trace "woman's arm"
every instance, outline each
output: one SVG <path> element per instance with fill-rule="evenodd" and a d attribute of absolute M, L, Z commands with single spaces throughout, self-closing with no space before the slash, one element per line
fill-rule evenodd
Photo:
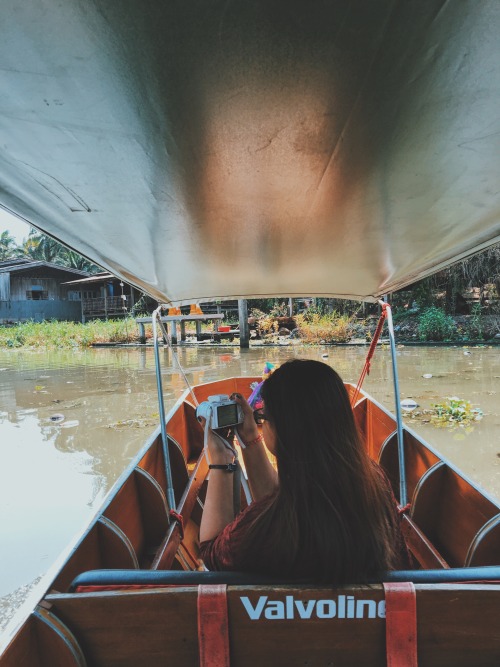
<path fill-rule="evenodd" d="M 276 491 L 278 484 L 278 476 L 269 459 L 266 448 L 253 417 L 253 411 L 245 399 L 239 394 L 235 394 L 231 397 L 238 402 L 242 408 L 244 416 L 244 422 L 238 426 L 238 435 L 246 446 L 242 450 L 243 458 L 253 499 L 256 501 Z"/>
<path fill-rule="evenodd" d="M 207 492 L 200 527 L 200 542 L 214 539 L 234 518 L 233 491 L 234 473 L 221 469 L 211 469 Z M 209 463 L 219 465 L 226 465 L 233 462 L 233 455 L 223 444 L 220 439 L 213 431 L 209 430 L 208 437 Z"/>

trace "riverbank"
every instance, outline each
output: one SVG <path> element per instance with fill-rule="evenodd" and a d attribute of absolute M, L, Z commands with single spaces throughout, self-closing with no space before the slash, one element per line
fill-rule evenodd
<path fill-rule="evenodd" d="M 87 348 L 102 345 L 136 345 L 140 343 L 138 328 L 134 318 L 104 321 L 98 320 L 84 323 L 54 321 L 46 322 L 27 322 L 12 326 L 0 326 L 0 349 L 64 349 Z M 253 323 L 252 340 L 267 345 L 297 342 L 308 344 L 360 344 L 371 341 L 378 318 L 355 319 L 333 313 L 328 315 L 309 317 L 301 315 L 291 318 L 272 318 L 268 316 Z M 417 315 L 394 315 L 397 343 L 408 344 L 456 344 L 463 345 L 500 344 L 500 316 L 492 315 L 481 316 L 473 315 L 451 317 L 436 309 Z M 187 333 L 193 344 L 197 344 L 194 327 L 191 333 L 188 328 Z M 229 340 L 215 341 L 205 340 L 202 344 L 213 342 L 224 345 L 231 344 Z M 151 325 L 146 325 L 146 338 L 152 340 Z M 212 329 L 212 325 L 203 325 L 203 330 L 207 335 Z"/>

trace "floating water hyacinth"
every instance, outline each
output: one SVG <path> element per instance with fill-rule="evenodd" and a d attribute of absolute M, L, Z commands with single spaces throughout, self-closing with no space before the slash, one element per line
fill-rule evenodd
<path fill-rule="evenodd" d="M 452 426 L 457 424 L 466 425 L 472 422 L 481 420 L 483 416 L 482 410 L 477 407 L 473 407 L 470 401 L 465 400 L 455 397 L 447 397 L 446 402 L 433 405 L 434 413 L 432 421 L 443 425 Z"/>
<path fill-rule="evenodd" d="M 473 407 L 470 401 L 455 397 L 447 397 L 442 403 L 432 404 L 431 409 L 415 409 L 410 411 L 402 405 L 407 415 L 405 419 L 411 423 L 421 422 L 424 423 L 430 423 L 439 428 L 445 427 L 448 428 L 462 427 L 465 433 L 469 433 L 473 431 L 474 423 L 481 420 L 483 416 L 482 410 L 478 407 Z"/>

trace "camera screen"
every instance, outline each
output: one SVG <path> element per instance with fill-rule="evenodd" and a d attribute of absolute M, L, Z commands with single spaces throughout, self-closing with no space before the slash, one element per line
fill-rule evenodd
<path fill-rule="evenodd" d="M 217 407 L 217 420 L 219 428 L 233 425 L 238 423 L 238 412 L 236 404 L 231 404 Z"/>

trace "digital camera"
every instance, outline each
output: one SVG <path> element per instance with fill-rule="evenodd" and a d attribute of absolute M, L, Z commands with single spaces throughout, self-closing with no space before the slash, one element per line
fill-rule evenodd
<path fill-rule="evenodd" d="M 208 400 L 199 404 L 196 409 L 196 415 L 197 419 L 204 418 L 208 421 L 210 428 L 214 430 L 222 428 L 227 428 L 242 423 L 244 418 L 241 406 L 235 401 L 230 399 L 228 395 L 216 395 L 208 397 Z"/>

